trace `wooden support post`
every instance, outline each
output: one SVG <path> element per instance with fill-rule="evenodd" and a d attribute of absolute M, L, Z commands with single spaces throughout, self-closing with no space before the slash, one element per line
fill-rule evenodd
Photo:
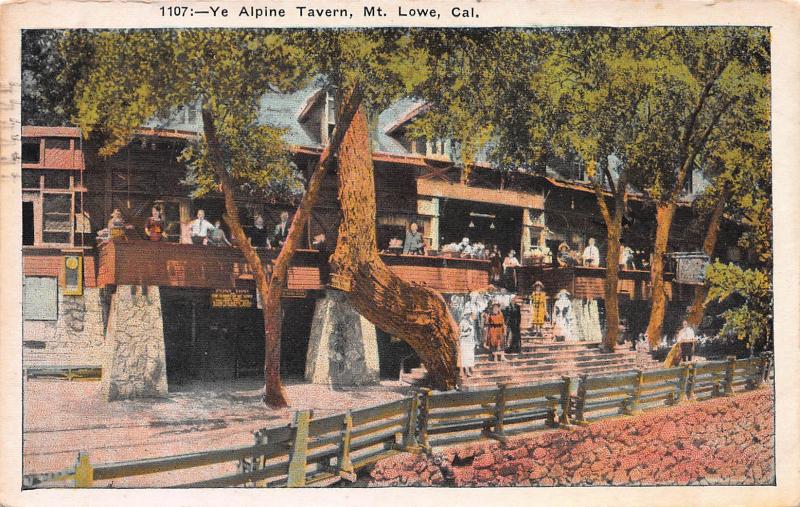
<path fill-rule="evenodd" d="M 504 416 L 506 400 L 505 399 L 505 394 L 506 384 L 498 384 L 498 388 L 495 399 L 494 414 L 492 427 L 491 431 L 487 432 L 487 436 L 494 439 L 503 442 L 507 441 L 504 433 Z"/>
<path fill-rule="evenodd" d="M 772 358 L 771 354 L 767 353 L 762 353 L 761 358 L 758 377 L 756 385 L 758 387 L 762 386 L 768 379 L 771 367 Z"/>
<path fill-rule="evenodd" d="M 638 369 L 637 368 L 633 388 L 633 392 L 631 396 L 627 401 L 626 408 L 622 411 L 627 415 L 636 415 L 641 412 L 639 405 L 641 394 L 643 379 L 643 371 Z"/>
<path fill-rule="evenodd" d="M 430 447 L 428 435 L 428 418 L 430 407 L 429 408 L 430 400 L 430 389 L 424 388 L 420 390 L 420 399 L 418 419 L 418 443 L 425 452 L 430 452 Z"/>
<path fill-rule="evenodd" d="M 420 396 L 418 392 L 414 392 L 410 400 L 409 407 L 409 412 L 405 431 L 402 444 L 404 450 L 408 452 L 419 452 L 420 448 L 421 448 L 417 440 L 418 415 L 420 406 Z"/>
<path fill-rule="evenodd" d="M 296 412 L 294 428 L 295 432 L 295 437 L 291 452 L 288 472 L 287 487 L 304 487 L 306 479 L 307 451 L 309 424 L 311 417 L 311 412 L 307 410 Z"/>
<path fill-rule="evenodd" d="M 560 396 L 561 408 L 561 414 L 559 422 L 561 426 L 567 427 L 572 424 L 570 413 L 572 408 L 571 405 L 571 393 L 572 379 L 568 376 L 562 376 L 562 383 Z M 580 414 L 576 414 L 576 418 L 579 422 L 582 419 L 583 399 L 580 395 L 581 393 L 581 386 L 586 378 L 585 374 L 581 376 L 581 384 L 579 384 L 578 393 L 579 398 L 577 399 L 576 409 L 580 408 Z"/>
<path fill-rule="evenodd" d="M 75 488 L 90 488 L 93 484 L 93 468 L 90 462 L 88 453 L 81 451 L 78 455 L 75 468 L 74 483 Z"/>
<path fill-rule="evenodd" d="M 686 399 L 691 401 L 695 399 L 694 390 L 695 384 L 696 368 L 694 363 L 688 364 L 688 374 L 686 392 Z"/>
<path fill-rule="evenodd" d="M 583 372 L 580 377 L 580 381 L 578 383 L 578 394 L 575 400 L 575 419 L 573 423 L 581 426 L 589 424 L 586 420 L 585 412 L 586 404 L 586 382 L 588 382 L 589 376 Z"/>
<path fill-rule="evenodd" d="M 337 460 L 337 469 L 339 476 L 352 476 L 354 470 L 350 455 L 350 447 L 352 428 L 352 417 L 350 409 L 348 409 L 345 414 L 341 440 Z"/>
<path fill-rule="evenodd" d="M 727 359 L 728 362 L 726 366 L 725 375 L 724 392 L 723 396 L 729 396 L 733 394 L 733 388 L 734 374 L 736 363 L 736 356 L 728 356 Z"/>
<path fill-rule="evenodd" d="M 552 428 L 558 427 L 557 414 L 558 398 L 554 396 L 547 396 L 546 398 L 548 403 L 547 414 L 545 422 L 545 426 Z"/>
<path fill-rule="evenodd" d="M 677 393 L 677 398 L 676 403 L 680 403 L 686 399 L 687 391 L 687 386 L 689 378 L 690 369 L 690 364 L 685 362 L 682 366 L 681 376 L 678 384 Z"/>

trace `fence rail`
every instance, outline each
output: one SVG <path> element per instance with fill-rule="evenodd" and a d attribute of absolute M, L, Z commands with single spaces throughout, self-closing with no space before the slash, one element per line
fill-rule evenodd
<path fill-rule="evenodd" d="M 772 354 L 741 360 L 735 358 L 653 371 L 638 370 L 615 375 L 564 377 L 559 381 L 518 386 L 500 385 L 495 389 L 466 392 L 435 393 L 422 388 L 411 396 L 394 402 L 315 419 L 311 410 L 297 412 L 293 424 L 256 431 L 254 445 L 116 463 L 92 464 L 87 453 L 81 451 L 74 466 L 58 472 L 24 475 L 23 488 L 28 489 L 57 486 L 67 481 L 78 487 L 90 487 L 97 481 L 179 470 L 223 463 L 237 463 L 237 472 L 212 479 L 181 484 L 175 487 L 274 486 L 300 487 L 338 478 L 353 478 L 357 470 L 398 452 L 430 452 L 431 448 L 485 438 L 503 441 L 511 434 L 561 427 L 566 428 L 588 424 L 603 418 L 637 414 L 642 411 L 692 400 L 702 400 L 757 388 L 769 379 L 772 366 Z"/>

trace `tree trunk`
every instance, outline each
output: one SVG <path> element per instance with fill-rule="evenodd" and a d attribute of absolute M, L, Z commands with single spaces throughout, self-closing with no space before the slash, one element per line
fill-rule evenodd
<path fill-rule="evenodd" d="M 264 403 L 274 408 L 287 407 L 287 402 L 280 378 L 281 333 L 283 316 L 281 305 L 281 296 L 286 283 L 291 260 L 302 239 L 302 233 L 318 196 L 328 170 L 335 160 L 335 155 L 341 143 L 344 133 L 343 129 L 338 125 L 347 125 L 354 115 L 360 102 L 360 93 L 356 92 L 341 108 L 338 124 L 335 128 L 330 141 L 321 154 L 320 159 L 310 178 L 304 195 L 292 219 L 287 237 L 273 266 L 272 273 L 267 289 L 261 293 L 265 327 L 265 386 Z"/>
<path fill-rule="evenodd" d="M 651 284 L 651 312 L 647 330 L 648 338 L 651 346 L 655 347 L 660 342 L 667 301 L 666 286 L 664 279 L 664 257 L 667 252 L 669 235 L 676 205 L 672 203 L 657 204 L 656 213 L 657 227 L 652 257 L 650 278 Z"/>
<path fill-rule="evenodd" d="M 349 292 L 349 300 L 361 315 L 384 331 L 408 343 L 417 353 L 426 367 L 436 389 L 452 389 L 457 383 L 459 350 L 457 326 L 440 294 L 426 287 L 401 280 L 383 262 L 378 254 L 376 242 L 376 207 L 371 144 L 364 110 L 360 108 L 345 132 L 338 158 L 339 199 L 343 210 L 336 249 L 330 260 L 334 271 L 332 286 Z"/>
<path fill-rule="evenodd" d="M 609 351 L 614 351 L 617 343 L 619 332 L 619 306 L 618 291 L 619 269 L 618 261 L 621 244 L 621 223 L 622 213 L 615 211 L 612 223 L 607 223 L 608 241 L 606 265 L 606 277 L 604 281 L 604 290 L 606 317 L 606 333 L 603 344 L 605 349 Z"/>
<path fill-rule="evenodd" d="M 294 253 L 300 244 L 303 228 L 315 203 L 328 169 L 332 164 L 343 135 L 342 128 L 335 128 L 330 142 L 323 151 L 318 164 L 310 178 L 304 195 L 293 218 L 283 246 L 274 264 L 270 278 L 268 277 L 260 258 L 250 243 L 241 225 L 234 199 L 234 184 L 224 164 L 221 148 L 211 112 L 203 107 L 202 116 L 205 135 L 214 170 L 224 194 L 226 210 L 224 218 L 253 273 L 262 302 L 265 337 L 265 355 L 264 372 L 265 388 L 263 400 L 269 407 L 280 408 L 288 405 L 280 376 L 280 345 L 282 321 L 281 296 L 286 282 L 289 266 Z M 343 106 L 341 120 L 348 123 L 353 116 L 360 101 L 360 94 L 354 94 L 351 100 Z"/>
<path fill-rule="evenodd" d="M 239 220 L 238 209 L 235 202 L 234 183 L 225 165 L 212 114 L 207 107 L 203 107 L 202 116 L 204 132 L 213 168 L 218 179 L 224 196 L 225 208 L 224 220 L 229 226 L 233 237 L 254 274 L 256 285 L 263 302 L 263 317 L 266 340 L 265 346 L 268 362 L 272 359 L 275 349 L 271 340 L 270 327 L 274 325 L 274 319 L 270 319 L 267 302 L 270 296 L 269 281 L 261 260 L 256 250 L 251 245 Z M 278 361 L 274 363 L 269 362 L 265 364 L 265 402 L 274 407 L 283 407 L 287 406 L 281 383 Z M 279 342 L 280 334 L 280 323 L 278 323 L 278 337 L 277 358 L 279 362 L 280 356 Z M 278 365 L 272 372 L 269 366 L 273 364 Z M 281 291 L 276 291 L 279 299 Z"/>
<path fill-rule="evenodd" d="M 721 220 L 728 196 L 723 192 L 715 206 L 709 221 L 703 245 L 703 252 L 710 257 L 715 249 L 721 224 Z M 695 287 L 695 292 L 693 302 L 688 313 L 687 320 L 691 326 L 696 327 L 701 323 L 704 313 L 709 287 L 707 283 L 703 285 Z"/>

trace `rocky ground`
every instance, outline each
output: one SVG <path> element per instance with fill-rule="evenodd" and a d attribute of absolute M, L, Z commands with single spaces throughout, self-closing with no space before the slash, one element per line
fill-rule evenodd
<path fill-rule="evenodd" d="M 646 412 L 636 417 L 620 417 L 569 430 L 553 430 L 510 439 L 505 445 L 495 442 L 482 442 L 435 452 L 433 456 L 401 454 L 377 463 L 370 475 L 369 486 L 547 486 L 592 485 L 774 485 L 774 407 L 771 388 L 763 388 L 753 392 Z"/>
<path fill-rule="evenodd" d="M 78 451 L 87 451 L 92 463 L 114 462 L 187 453 L 254 443 L 252 433 L 256 429 L 290 423 L 296 410 L 313 409 L 316 417 L 340 412 L 348 407 L 359 408 L 396 400 L 408 394 L 408 387 L 396 382 L 386 382 L 370 387 L 340 389 L 290 380 L 285 383 L 291 408 L 271 411 L 260 402 L 262 384 L 257 379 L 187 385 L 161 398 L 106 402 L 100 391 L 100 381 L 33 380 L 25 381 L 24 394 L 23 466 L 25 474 L 55 471 L 74 465 Z M 235 465 L 225 464 L 154 475 L 149 475 L 115 480 L 114 487 L 157 487 L 210 478 L 221 473 L 234 473 Z"/>

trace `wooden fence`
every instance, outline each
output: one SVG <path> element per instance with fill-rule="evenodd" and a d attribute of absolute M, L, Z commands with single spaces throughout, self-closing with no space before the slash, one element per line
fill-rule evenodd
<path fill-rule="evenodd" d="M 25 489 L 57 486 L 59 482 L 70 481 L 77 487 L 90 487 L 99 481 L 226 463 L 237 463 L 236 472 L 211 479 L 181 484 L 176 487 L 277 486 L 299 487 L 341 478 L 353 478 L 356 471 L 397 452 L 430 452 L 431 448 L 484 438 L 504 441 L 509 435 L 557 427 L 568 428 L 608 417 L 631 415 L 666 405 L 675 405 L 687 400 L 702 400 L 757 388 L 769 379 L 772 363 L 771 355 L 742 360 L 730 357 L 726 360 L 684 365 L 675 368 L 599 376 L 562 377 L 560 381 L 520 386 L 499 385 L 494 389 L 466 392 L 435 393 L 421 388 L 410 397 L 382 405 L 315 419 L 311 411 L 297 411 L 293 424 L 256 431 L 254 445 L 118 463 L 92 464 L 87 453 L 81 452 L 74 467 L 55 473 L 25 475 L 22 481 Z"/>

